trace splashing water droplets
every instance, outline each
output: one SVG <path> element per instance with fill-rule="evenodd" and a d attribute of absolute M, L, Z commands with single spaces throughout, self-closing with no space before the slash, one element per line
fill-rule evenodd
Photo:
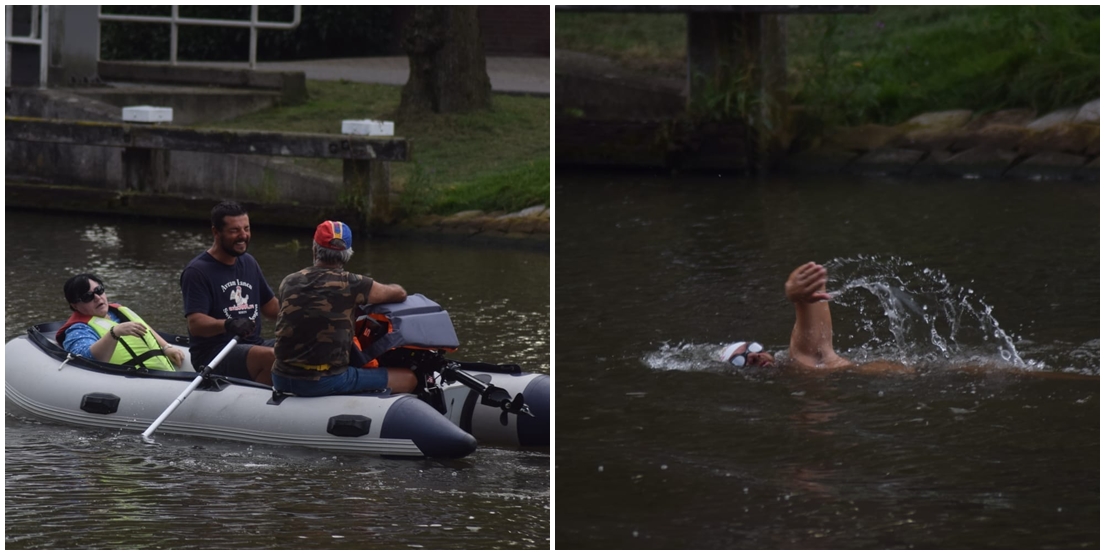
<path fill-rule="evenodd" d="M 834 310 L 834 325 L 843 335 L 852 334 L 862 341 L 862 345 L 846 353 L 862 361 L 858 353 L 874 357 L 917 362 L 931 362 L 941 359 L 966 356 L 963 345 L 979 351 L 984 359 L 1009 363 L 1023 367 L 1025 363 L 1018 354 L 1009 335 L 1001 329 L 989 306 L 972 289 L 950 285 L 944 273 L 936 269 L 915 267 L 911 262 L 896 257 L 860 256 L 853 258 L 839 258 L 828 262 L 830 286 L 836 289 L 833 302 L 844 310 Z M 967 331 L 976 329 L 981 333 Z"/>

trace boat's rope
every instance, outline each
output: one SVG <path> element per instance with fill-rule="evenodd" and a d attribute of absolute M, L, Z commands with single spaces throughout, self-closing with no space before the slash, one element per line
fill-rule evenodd
<path fill-rule="evenodd" d="M 67 353 L 66 357 L 59 366 L 57 370 L 59 371 L 75 356 L 71 353 Z"/>

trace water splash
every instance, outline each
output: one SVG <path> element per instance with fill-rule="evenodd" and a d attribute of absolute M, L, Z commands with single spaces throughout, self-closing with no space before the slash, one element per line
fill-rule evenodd
<path fill-rule="evenodd" d="M 893 359 L 912 364 L 953 360 L 1003 364 L 1021 368 L 1033 368 L 1040 364 L 1025 361 L 1017 351 L 1014 338 L 1002 329 L 988 304 L 971 288 L 952 285 L 940 270 L 919 266 L 895 256 L 860 256 L 852 258 L 836 258 L 825 264 L 829 272 L 828 289 L 834 304 L 859 313 L 857 317 L 840 318 L 841 310 L 834 311 L 834 334 L 838 345 L 855 344 L 856 338 L 862 342 L 846 354 L 858 361 L 866 359 Z"/>
<path fill-rule="evenodd" d="M 670 371 L 717 371 L 730 368 L 717 360 L 718 353 L 726 344 L 711 344 L 680 343 L 672 345 L 665 342 L 656 350 L 645 354 L 642 358 L 642 362 L 649 368 L 653 370 Z"/>

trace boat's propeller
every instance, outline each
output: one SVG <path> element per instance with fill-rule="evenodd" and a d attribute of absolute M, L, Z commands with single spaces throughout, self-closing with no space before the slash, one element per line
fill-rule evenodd
<path fill-rule="evenodd" d="M 518 365 L 500 365 L 485 363 L 462 362 L 445 359 L 440 352 L 425 350 L 402 349 L 390 351 L 378 359 L 382 366 L 407 367 L 414 371 L 419 378 L 420 386 L 416 391 L 419 398 L 433 406 L 442 414 L 446 413 L 444 395 L 434 375 L 439 374 L 442 382 L 449 383 L 458 381 L 480 395 L 481 404 L 502 409 L 502 420 L 505 426 L 508 413 L 525 415 L 535 417 L 525 402 L 523 394 L 519 393 L 511 398 L 509 392 L 502 388 L 482 381 L 468 371 L 515 373 L 522 372 Z"/>
<path fill-rule="evenodd" d="M 480 394 L 481 404 L 499 408 L 503 411 L 500 420 L 505 426 L 508 413 L 523 414 L 534 417 L 525 402 L 523 394 L 519 393 L 512 399 L 507 391 L 500 387 L 485 383 L 462 369 L 462 363 L 454 361 L 449 361 L 440 369 L 443 379 L 451 381 L 458 381 Z"/>

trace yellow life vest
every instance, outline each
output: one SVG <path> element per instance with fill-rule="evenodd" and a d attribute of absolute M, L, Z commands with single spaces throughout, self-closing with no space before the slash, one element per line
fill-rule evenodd
<path fill-rule="evenodd" d="M 147 327 L 147 333 L 141 338 L 128 335 L 120 336 L 115 349 L 109 361 L 113 364 L 133 366 L 140 366 L 154 370 L 172 371 L 176 370 L 171 361 L 163 354 L 152 356 L 136 363 L 135 359 L 141 359 L 142 355 L 150 351 L 156 351 L 161 352 L 151 327 L 140 317 L 134 312 L 123 306 L 114 306 L 126 320 L 141 323 Z M 110 319 L 93 316 L 86 322 L 101 337 L 109 334 L 111 329 L 118 324 Z"/>

